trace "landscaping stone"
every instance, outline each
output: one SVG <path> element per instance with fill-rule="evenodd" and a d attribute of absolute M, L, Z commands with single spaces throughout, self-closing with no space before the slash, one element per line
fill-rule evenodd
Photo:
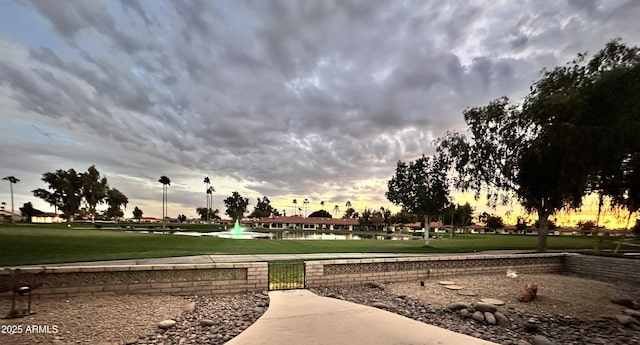
<path fill-rule="evenodd" d="M 376 308 L 383 309 L 392 310 L 396 307 L 390 304 L 379 302 L 374 302 L 369 305 Z"/>
<path fill-rule="evenodd" d="M 454 285 L 457 284 L 453 281 L 439 281 L 438 283 L 442 285 Z"/>
<path fill-rule="evenodd" d="M 509 319 L 503 314 L 499 312 L 495 312 L 494 315 L 496 319 L 496 323 L 500 326 L 507 326 L 509 323 Z"/>
<path fill-rule="evenodd" d="M 484 312 L 484 317 L 488 324 L 494 325 L 496 324 L 496 320 L 495 315 L 489 312 Z"/>
<path fill-rule="evenodd" d="M 623 310 L 623 313 L 630 315 L 636 318 L 640 318 L 640 311 L 631 309 L 627 309 Z"/>
<path fill-rule="evenodd" d="M 207 327 L 209 327 L 215 324 L 216 323 L 212 320 L 208 319 L 201 319 L 199 322 L 200 326 Z"/>
<path fill-rule="evenodd" d="M 454 285 L 445 285 L 446 288 L 452 290 L 460 290 L 464 288 L 462 286 Z"/>
<path fill-rule="evenodd" d="M 484 303 L 493 305 L 497 306 L 501 306 L 505 304 L 505 302 L 501 300 L 492 298 L 484 298 L 479 300 Z"/>
<path fill-rule="evenodd" d="M 448 310 L 449 309 L 455 311 L 462 309 L 468 308 L 471 306 L 467 303 L 463 302 L 454 302 L 447 305 Z"/>
<path fill-rule="evenodd" d="M 183 312 L 193 312 L 195 309 L 196 304 L 195 302 L 192 302 L 185 304 L 183 308 Z"/>
<path fill-rule="evenodd" d="M 538 331 L 539 327 L 537 323 L 535 321 L 531 320 L 526 320 L 523 325 L 526 331 L 531 333 L 534 332 Z"/>
<path fill-rule="evenodd" d="M 635 305 L 633 300 L 629 298 L 620 297 L 618 298 L 613 298 L 609 300 L 612 302 L 612 303 L 627 307 L 628 308 L 633 308 L 634 306 Z"/>
<path fill-rule="evenodd" d="M 473 313 L 471 317 L 475 320 L 481 322 L 483 322 L 485 320 L 483 312 L 477 311 Z"/>
<path fill-rule="evenodd" d="M 164 320 L 159 322 L 157 326 L 161 329 L 168 329 L 176 326 L 176 322 L 175 320 L 167 319 L 169 320 Z"/>
<path fill-rule="evenodd" d="M 479 302 L 473 304 L 474 309 L 483 312 L 488 312 L 493 313 L 497 311 L 497 307 L 495 305 Z"/>
<path fill-rule="evenodd" d="M 640 325 L 640 321 L 636 320 L 634 317 L 627 315 L 614 315 L 614 318 L 621 324 L 625 326 L 630 326 L 628 325 L 633 324 Z"/>
<path fill-rule="evenodd" d="M 549 339 L 544 336 L 540 335 L 536 335 L 532 340 L 532 344 L 535 345 L 553 345 L 553 344 Z"/>
<path fill-rule="evenodd" d="M 459 311 L 459 314 L 463 317 L 467 318 L 471 316 L 471 314 L 468 309 L 463 309 Z"/>

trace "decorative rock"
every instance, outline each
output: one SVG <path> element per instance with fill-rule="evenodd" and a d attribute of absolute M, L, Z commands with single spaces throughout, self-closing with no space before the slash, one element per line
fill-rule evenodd
<path fill-rule="evenodd" d="M 527 341 L 523 340 L 519 340 L 517 343 L 517 345 L 530 345 L 532 344 Z"/>
<path fill-rule="evenodd" d="M 374 288 L 379 288 L 377 289 L 385 290 L 386 286 L 384 284 L 376 282 L 370 282 L 365 285 Z"/>
<path fill-rule="evenodd" d="M 505 302 L 501 300 L 490 298 L 484 298 L 479 300 L 481 301 L 481 302 L 498 306 L 504 305 Z"/>
<path fill-rule="evenodd" d="M 471 317 L 475 320 L 480 322 L 484 321 L 484 314 L 482 312 L 478 311 L 477 311 L 473 313 Z"/>
<path fill-rule="evenodd" d="M 536 335 L 532 340 L 532 344 L 535 345 L 553 345 L 553 343 L 547 338 L 541 335 Z"/>
<path fill-rule="evenodd" d="M 470 291 L 465 291 L 461 290 L 457 292 L 459 295 L 473 297 L 473 296 L 477 296 L 477 293 Z"/>
<path fill-rule="evenodd" d="M 637 320 L 631 316 L 627 315 L 614 315 L 614 318 L 621 324 L 625 326 L 630 326 L 628 325 L 633 324 L 640 325 L 640 321 Z"/>
<path fill-rule="evenodd" d="M 445 285 L 446 288 L 452 290 L 460 290 L 464 288 L 462 286 L 454 285 Z"/>
<path fill-rule="evenodd" d="M 488 312 L 492 313 L 496 312 L 497 308 L 495 305 L 479 302 L 478 302 L 473 305 L 476 311 L 477 310 L 483 312 Z"/>
<path fill-rule="evenodd" d="M 471 316 L 471 314 L 468 309 L 463 309 L 459 311 L 459 314 L 463 317 L 467 318 Z"/>
<path fill-rule="evenodd" d="M 536 322 L 535 322 L 532 320 L 527 320 L 523 325 L 526 331 L 529 332 L 536 332 L 539 328 L 539 327 Z"/>
<path fill-rule="evenodd" d="M 489 312 L 484 312 L 484 317 L 488 324 L 494 325 L 496 324 L 496 320 L 495 315 Z"/>
<path fill-rule="evenodd" d="M 507 317 L 503 314 L 499 312 L 495 312 L 494 315 L 496 319 L 497 324 L 500 326 L 507 326 L 509 323 L 509 321 Z"/>
<path fill-rule="evenodd" d="M 209 327 L 213 325 L 214 325 L 214 321 L 209 319 L 203 319 L 199 321 L 199 324 L 204 327 Z"/>
<path fill-rule="evenodd" d="M 613 298 L 609 300 L 612 302 L 612 303 L 624 306 L 628 308 L 633 308 L 634 304 L 633 300 L 629 298 Z"/>
<path fill-rule="evenodd" d="M 635 317 L 636 318 L 640 318 L 640 311 L 631 309 L 626 309 L 622 311 L 624 312 L 622 313 L 628 314 Z"/>
<path fill-rule="evenodd" d="M 455 311 L 462 309 L 469 308 L 469 304 L 468 303 L 460 302 L 454 302 L 447 305 L 448 310 L 449 309 Z"/>
<path fill-rule="evenodd" d="M 391 305 L 385 303 L 379 302 L 373 302 L 375 303 L 371 303 L 370 306 L 381 309 L 395 309 L 395 307 Z"/>
<path fill-rule="evenodd" d="M 438 283 L 442 285 L 454 285 L 457 284 L 453 281 L 439 281 Z"/>
<path fill-rule="evenodd" d="M 167 319 L 169 320 L 164 320 L 159 322 L 157 326 L 161 329 L 166 329 L 174 327 L 176 325 L 176 321 L 175 320 Z"/>
<path fill-rule="evenodd" d="M 183 312 L 193 312 L 195 310 L 196 302 L 192 302 L 185 304 L 183 307 Z"/>
<path fill-rule="evenodd" d="M 521 292 L 518 298 L 519 301 L 524 302 L 529 302 L 535 299 L 537 295 L 537 285 L 535 284 L 526 284 L 525 288 L 524 288 L 523 292 Z"/>

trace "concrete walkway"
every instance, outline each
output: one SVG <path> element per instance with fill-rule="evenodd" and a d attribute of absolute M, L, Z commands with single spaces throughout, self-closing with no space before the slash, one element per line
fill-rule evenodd
<path fill-rule="evenodd" d="M 48 267 L 71 266 L 97 266 L 132 265 L 154 265 L 177 264 L 199 264 L 222 263 L 259 262 L 282 260 L 307 260 L 340 259 L 381 258 L 410 257 L 417 257 L 440 256 L 452 255 L 456 256 L 465 255 L 513 254 L 526 253 L 531 251 L 511 250 L 500 250 L 498 251 L 488 251 L 473 253 L 425 253 L 421 254 L 411 253 L 326 253 L 304 254 L 257 254 L 235 255 L 226 254 L 208 255 L 200 255 L 176 257 L 119 260 L 47 264 L 20 266 L 21 267 Z"/>
<path fill-rule="evenodd" d="M 383 310 L 336 299 L 318 296 L 307 290 L 291 290 L 287 291 L 269 291 L 270 302 L 269 307 L 263 316 L 246 330 L 230 341 L 227 345 L 280 345 L 284 344 L 331 345 L 420 345 L 490 345 L 495 343 L 479 339 L 420 322 Z"/>

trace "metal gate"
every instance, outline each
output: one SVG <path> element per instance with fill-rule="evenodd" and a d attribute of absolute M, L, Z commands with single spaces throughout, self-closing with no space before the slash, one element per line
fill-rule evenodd
<path fill-rule="evenodd" d="M 301 289 L 305 288 L 305 268 L 304 261 L 298 260 L 294 261 L 270 261 L 268 264 L 269 286 L 269 290 L 278 290 Z"/>

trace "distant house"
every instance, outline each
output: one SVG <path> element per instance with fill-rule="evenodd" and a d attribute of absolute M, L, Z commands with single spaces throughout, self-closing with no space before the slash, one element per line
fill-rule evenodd
<path fill-rule="evenodd" d="M 288 229 L 311 230 L 353 230 L 353 228 L 359 224 L 358 219 L 319 218 L 311 217 L 306 218 L 298 216 L 278 216 L 276 217 L 263 217 L 252 219 L 246 219 L 239 221 L 242 225 L 254 227 L 261 227 L 269 229 Z M 227 224 L 231 225 L 232 221 L 223 219 L 216 222 L 220 224 Z"/>
<path fill-rule="evenodd" d="M 154 217 L 142 217 L 139 219 L 133 219 L 134 222 L 145 223 L 159 223 L 160 221 L 160 220 Z"/>
<path fill-rule="evenodd" d="M 19 221 L 22 219 L 21 215 L 16 213 L 12 213 L 11 211 L 4 210 L 0 210 L 0 220 L 3 221 L 9 221 L 11 220 L 15 221 Z"/>
<path fill-rule="evenodd" d="M 60 223 L 64 222 L 64 220 L 61 215 L 54 213 L 43 213 L 36 216 L 32 216 L 31 218 L 31 222 L 34 223 Z"/>

